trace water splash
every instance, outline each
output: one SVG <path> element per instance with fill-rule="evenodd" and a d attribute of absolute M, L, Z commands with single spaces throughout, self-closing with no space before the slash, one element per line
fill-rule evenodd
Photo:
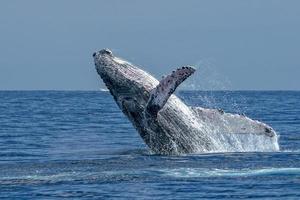
<path fill-rule="evenodd" d="M 224 74 L 224 73 L 219 72 L 221 71 L 217 66 L 212 60 L 206 59 L 207 60 L 202 60 L 193 65 L 197 70 L 196 70 L 195 74 L 185 81 L 181 87 L 184 90 L 194 90 L 211 91 L 226 90 L 230 90 L 232 89 L 232 85 L 230 81 Z"/>
<path fill-rule="evenodd" d="M 229 90 L 232 88 L 229 80 L 218 72 L 219 71 L 214 63 L 207 61 L 204 61 L 197 63 L 198 72 L 186 82 L 185 89 L 188 85 L 189 90 L 210 90 L 201 93 L 192 91 L 189 92 L 188 98 L 198 99 L 199 103 L 197 106 L 202 106 L 191 108 L 196 114 L 196 119 L 188 118 L 185 119 L 187 124 L 190 123 L 194 125 L 193 130 L 190 131 L 189 135 L 194 135 L 195 139 L 197 134 L 202 134 L 195 140 L 189 142 L 194 144 L 193 145 L 196 152 L 246 152 L 250 151 L 265 152 L 279 151 L 278 137 L 275 131 L 267 125 L 261 122 L 250 119 L 244 115 L 246 108 L 240 105 L 246 105 L 246 99 L 240 96 L 233 95 L 233 92 Z M 200 140 L 207 140 L 210 144 L 211 148 L 206 148 Z M 214 96 L 215 92 L 214 90 L 223 90 L 218 93 L 218 97 Z M 226 112 L 228 111 L 240 114 L 231 114 Z M 183 99 L 185 100 L 193 102 L 192 99 Z M 240 99 L 238 103 L 234 98 Z M 226 113 L 223 110 L 224 104 Z"/>
<path fill-rule="evenodd" d="M 196 113 L 196 117 L 192 119 L 185 119 L 187 124 L 188 123 L 194 124 L 189 133 L 190 138 L 198 138 L 191 140 L 188 137 L 189 142 L 193 147 L 195 152 L 266 152 L 279 151 L 278 137 L 275 131 L 267 125 L 261 122 L 253 120 L 245 116 L 237 114 L 224 113 L 224 111 L 212 109 L 206 109 L 198 107 L 191 109 Z M 203 140 L 210 143 L 208 145 L 203 145 Z"/>
<path fill-rule="evenodd" d="M 233 86 L 229 78 L 224 75 L 214 62 L 213 60 L 208 59 L 199 61 L 194 65 L 197 70 L 194 75 L 187 80 L 179 87 L 179 91 L 206 91 L 203 93 L 198 93 L 196 98 L 200 100 L 201 105 L 198 106 L 209 108 L 220 108 L 221 105 L 228 105 L 228 108 L 236 113 L 243 113 L 247 109 L 246 104 L 246 99 L 240 95 L 233 98 L 232 95 Z M 222 95 L 217 98 L 214 95 L 216 91 L 220 91 Z M 239 98 L 239 103 L 235 100 Z M 191 96 L 188 97 L 191 98 Z"/>

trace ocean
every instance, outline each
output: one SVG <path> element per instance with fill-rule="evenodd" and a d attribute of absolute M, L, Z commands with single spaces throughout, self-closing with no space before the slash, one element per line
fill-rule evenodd
<path fill-rule="evenodd" d="M 244 199 L 248 198 L 257 199 L 300 199 L 300 92 L 294 91 L 181 91 L 176 94 L 189 105 L 210 108 L 222 108 L 226 112 L 243 113 L 250 117 L 264 122 L 273 127 L 280 136 L 279 140 L 280 152 L 252 152 L 246 153 L 234 152 L 197 154 L 176 156 L 164 156 L 152 154 L 148 149 L 134 128 L 117 106 L 109 92 L 99 91 L 86 92 L 82 91 L 0 91 L 0 198 L 9 199 L 162 199 Z"/>

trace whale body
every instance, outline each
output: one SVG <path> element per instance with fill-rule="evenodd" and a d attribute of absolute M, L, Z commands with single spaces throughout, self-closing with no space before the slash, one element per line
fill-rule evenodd
<path fill-rule="evenodd" d="M 103 49 L 93 54 L 96 70 L 104 82 L 119 107 L 132 123 L 143 140 L 153 153 L 168 155 L 175 155 L 193 153 L 218 152 L 274 151 L 279 151 L 278 137 L 275 131 L 269 126 L 263 123 L 249 118 L 243 115 L 227 113 L 218 109 L 210 109 L 199 107 L 192 107 L 188 106 L 175 95 L 173 93 L 178 86 L 186 79 L 196 71 L 192 66 L 184 66 L 175 70 L 169 75 L 163 78 L 159 81 L 145 71 L 123 59 L 116 57 L 109 49 Z"/>

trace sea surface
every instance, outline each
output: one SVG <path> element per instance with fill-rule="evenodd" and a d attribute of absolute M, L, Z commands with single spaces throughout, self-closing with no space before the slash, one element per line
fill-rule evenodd
<path fill-rule="evenodd" d="M 244 113 L 250 117 L 264 122 L 272 126 L 280 136 L 280 151 L 265 153 L 254 152 L 244 153 L 235 152 L 229 153 L 215 153 L 175 156 L 163 156 L 151 154 L 139 136 L 137 132 L 121 112 L 108 92 L 52 91 L 0 91 L 0 198 L 7 199 L 155 199 L 244 199 L 248 198 L 259 199 L 300 199 L 300 92 L 288 91 L 240 91 L 236 92 L 224 91 L 209 92 L 191 91 L 181 91 L 177 95 L 190 105 L 211 108 L 221 108 L 228 112 Z"/>

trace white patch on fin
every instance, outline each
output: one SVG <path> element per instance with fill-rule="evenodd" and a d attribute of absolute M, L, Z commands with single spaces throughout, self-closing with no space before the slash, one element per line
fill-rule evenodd
<path fill-rule="evenodd" d="M 194 68 L 189 66 L 185 66 L 181 68 L 179 68 L 171 74 L 163 78 L 157 86 L 151 91 L 149 100 L 146 109 L 147 112 L 156 115 L 159 110 L 163 107 L 169 98 L 178 86 L 191 75 L 195 72 Z"/>

